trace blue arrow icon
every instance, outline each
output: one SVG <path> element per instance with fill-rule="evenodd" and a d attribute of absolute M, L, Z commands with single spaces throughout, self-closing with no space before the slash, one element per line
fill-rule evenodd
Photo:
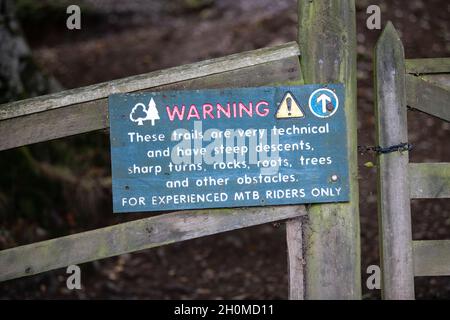
<path fill-rule="evenodd" d="M 338 98 L 334 92 L 329 89 L 322 88 L 317 90 L 312 93 L 309 99 L 309 107 L 312 113 L 316 116 L 320 118 L 326 118 L 330 117 L 335 114 L 339 106 L 339 102 Z"/>

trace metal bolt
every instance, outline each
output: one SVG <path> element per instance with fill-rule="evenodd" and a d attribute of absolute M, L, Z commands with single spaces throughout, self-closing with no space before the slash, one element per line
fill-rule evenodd
<path fill-rule="evenodd" d="M 331 181 L 334 182 L 338 181 L 338 176 L 335 174 L 334 173 L 331 177 Z"/>

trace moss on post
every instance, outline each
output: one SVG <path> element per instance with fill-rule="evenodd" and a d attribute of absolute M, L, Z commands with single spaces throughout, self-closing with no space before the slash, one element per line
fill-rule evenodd
<path fill-rule="evenodd" d="M 305 288 L 305 299 L 361 299 L 359 204 L 357 173 L 357 131 L 356 96 L 356 36 L 355 5 L 354 0 L 299 0 L 299 40 L 301 69 L 305 83 L 343 83 L 345 87 L 345 107 L 347 126 L 347 136 L 350 182 L 350 203 L 312 205 L 309 209 L 308 221 L 304 225 L 304 242 L 306 265 Z"/>

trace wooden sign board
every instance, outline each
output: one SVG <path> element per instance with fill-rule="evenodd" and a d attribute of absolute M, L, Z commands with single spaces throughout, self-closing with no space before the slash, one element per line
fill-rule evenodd
<path fill-rule="evenodd" d="M 344 88 L 342 84 L 315 85 L 208 90 L 155 92 L 133 94 L 114 94 L 109 97 L 109 110 L 114 212 L 131 212 L 276 205 L 311 203 L 342 202 L 349 200 L 348 160 L 347 156 Z"/>

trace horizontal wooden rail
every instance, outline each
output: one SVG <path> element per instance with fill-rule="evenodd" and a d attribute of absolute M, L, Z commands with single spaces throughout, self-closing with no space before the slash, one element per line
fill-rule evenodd
<path fill-rule="evenodd" d="M 447 90 L 450 90 L 450 73 L 448 74 L 432 74 L 422 75 L 421 78 L 428 82 L 430 82 L 434 84 Z"/>
<path fill-rule="evenodd" d="M 114 93 L 132 92 L 160 86 L 167 84 L 188 80 L 256 65 L 279 60 L 290 57 L 299 55 L 299 50 L 295 41 L 275 47 L 260 49 L 209 60 L 191 64 L 153 72 L 89 86 L 37 97 L 25 100 L 0 105 L 0 120 L 46 111 L 71 105 L 105 98 Z"/>
<path fill-rule="evenodd" d="M 412 108 L 450 122 L 450 91 L 442 87 L 413 75 L 406 75 L 407 105 Z"/>
<path fill-rule="evenodd" d="M 410 195 L 412 199 L 441 198 L 450 198 L 450 163 L 409 163 Z"/>
<path fill-rule="evenodd" d="M 422 74 L 445 73 L 450 73 L 450 58 L 426 58 L 424 59 L 406 59 L 405 62 L 406 72 L 412 74 Z"/>
<path fill-rule="evenodd" d="M 94 230 L 0 251 L 0 281 L 36 274 L 74 264 L 78 264 L 172 243 L 251 226 L 298 217 L 307 214 L 304 206 L 281 206 L 279 207 L 271 207 L 236 209 L 202 210 L 169 213 Z"/>
<path fill-rule="evenodd" d="M 256 86 L 300 80 L 300 72 L 298 56 L 299 52 L 298 45 L 294 42 L 275 47 L 256 50 L 191 64 L 95 85 L 1 105 L 0 110 L 0 151 L 20 146 L 102 129 L 109 128 L 107 104 L 107 97 L 113 93 L 183 89 L 214 88 L 244 86 Z"/>
<path fill-rule="evenodd" d="M 450 240 L 427 240 L 423 241 L 413 241 L 414 263 L 414 272 L 415 276 L 441 276 L 450 275 Z"/>

